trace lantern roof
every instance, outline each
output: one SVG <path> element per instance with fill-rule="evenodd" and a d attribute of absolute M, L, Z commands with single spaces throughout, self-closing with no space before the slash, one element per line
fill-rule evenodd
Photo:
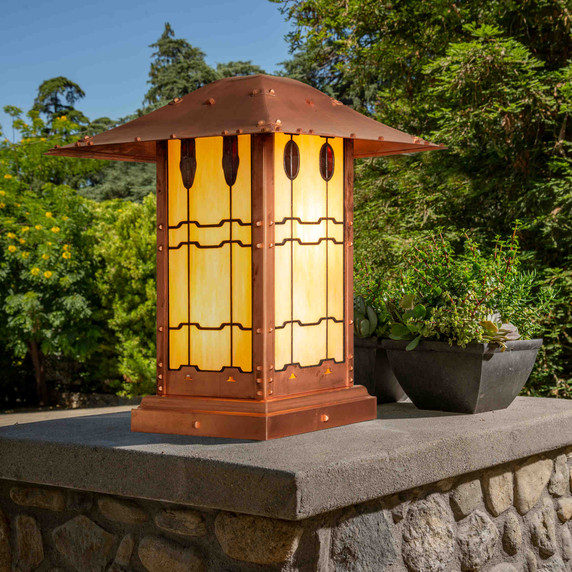
<path fill-rule="evenodd" d="M 277 132 L 354 139 L 354 157 L 374 157 L 441 149 L 445 146 L 434 144 L 390 127 L 359 113 L 311 86 L 292 79 L 261 74 L 226 78 L 206 85 L 146 115 L 102 133 L 65 146 L 51 149 L 46 155 L 65 156 L 143 162 L 156 162 L 156 141 L 228 135 L 270 133 Z"/>

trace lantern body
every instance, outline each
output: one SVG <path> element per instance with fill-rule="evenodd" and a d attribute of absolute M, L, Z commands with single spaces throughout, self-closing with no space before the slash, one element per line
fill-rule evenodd
<path fill-rule="evenodd" d="M 353 387 L 352 197 L 353 167 L 352 141 L 340 138 L 276 133 L 198 138 L 157 143 L 158 205 L 158 396 L 146 397 L 132 416 L 132 430 L 142 431 L 266 439 L 376 418 L 375 400 L 360 386 Z"/>

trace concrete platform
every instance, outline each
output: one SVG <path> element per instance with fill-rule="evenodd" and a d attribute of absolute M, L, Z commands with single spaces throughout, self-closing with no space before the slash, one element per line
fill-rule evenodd
<path fill-rule="evenodd" d="M 0 478 L 178 503 L 292 520 L 297 520 L 440 480 L 568 446 L 572 443 L 572 401 L 534 398 L 519 398 L 506 410 L 475 415 L 460 415 L 417 410 L 411 403 L 381 405 L 377 420 L 266 442 L 130 433 L 130 408 L 108 408 L 4 415 L 0 417 Z"/>

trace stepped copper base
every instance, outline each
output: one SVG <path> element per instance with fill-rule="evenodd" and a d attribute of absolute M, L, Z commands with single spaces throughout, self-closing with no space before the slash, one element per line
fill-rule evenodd
<path fill-rule="evenodd" d="M 239 439 L 266 440 L 319 430 L 369 420 L 376 419 L 376 399 L 368 394 L 364 386 L 355 386 L 346 388 L 330 390 L 263 401 L 215 398 L 167 396 L 146 396 L 139 407 L 132 410 L 131 431 L 143 432 L 232 438 Z"/>

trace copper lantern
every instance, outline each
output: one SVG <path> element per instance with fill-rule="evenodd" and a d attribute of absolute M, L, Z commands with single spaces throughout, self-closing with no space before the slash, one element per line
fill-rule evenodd
<path fill-rule="evenodd" d="M 353 380 L 353 218 L 353 158 L 417 152 L 441 148 L 363 116 L 313 88 L 290 79 L 259 75 L 224 79 L 208 85 L 152 113 L 104 133 L 49 152 L 49 154 L 157 163 L 157 395 L 144 398 L 141 405 L 132 412 L 132 431 L 243 438 L 263 440 L 373 419 L 376 415 L 376 400 Z"/>

